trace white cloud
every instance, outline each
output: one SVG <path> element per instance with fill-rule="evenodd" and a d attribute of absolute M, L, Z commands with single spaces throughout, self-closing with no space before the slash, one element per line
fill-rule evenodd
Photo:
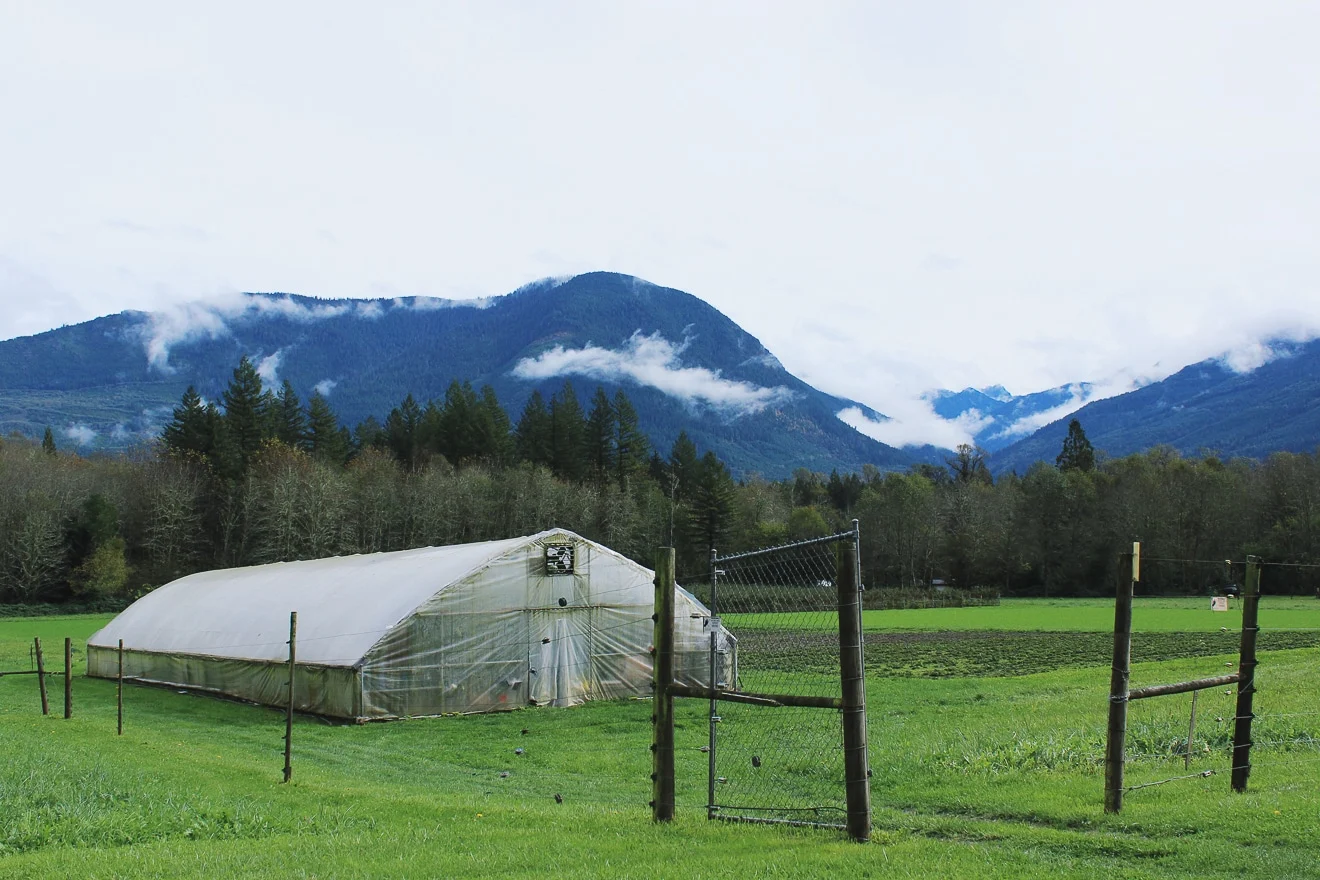
<path fill-rule="evenodd" d="M 380 301 L 376 300 L 372 300 L 356 304 L 354 311 L 355 315 L 360 318 L 371 320 L 381 317 L 384 313 L 384 309 Z"/>
<path fill-rule="evenodd" d="M 256 372 L 268 387 L 279 383 L 278 372 L 284 356 L 284 350 L 280 349 L 272 354 L 260 359 L 256 365 Z"/>
<path fill-rule="evenodd" d="M 323 397 L 328 397 L 333 389 L 337 384 L 337 380 L 326 378 L 315 384 L 313 390 Z"/>
<path fill-rule="evenodd" d="M 170 349 L 177 344 L 208 338 L 213 339 L 229 335 L 231 322 L 251 317 L 275 315 L 302 322 L 322 320 L 369 308 L 370 304 L 358 305 L 345 303 L 305 305 L 287 296 L 274 297 L 249 294 L 231 294 L 208 299 L 170 305 L 148 314 L 146 322 L 138 329 L 150 365 L 163 372 L 173 372 L 169 362 Z"/>
<path fill-rule="evenodd" d="M 489 307 L 501 298 L 500 296 L 479 297 L 468 299 L 454 299 L 420 296 L 412 297 L 396 297 L 391 302 L 397 308 L 410 308 L 414 311 L 422 312 L 458 308 L 467 308 L 484 309 Z"/>
<path fill-rule="evenodd" d="M 684 347 L 674 345 L 657 333 L 647 336 L 638 332 L 633 334 L 622 349 L 615 351 L 591 345 L 578 349 L 568 349 L 558 346 L 533 358 L 522 359 L 511 372 L 518 378 L 535 380 L 568 375 L 579 375 L 606 381 L 630 381 L 655 388 L 668 395 L 692 404 L 702 404 L 738 415 L 755 413 L 792 397 L 792 392 L 784 387 L 765 388 L 746 382 L 721 378 L 720 372 L 702 368 L 681 366 L 679 359 Z"/>
<path fill-rule="evenodd" d="M 96 440 L 98 433 L 93 429 L 86 425 L 80 424 L 75 424 L 68 427 L 63 430 L 65 437 L 73 441 L 80 446 L 86 446 L 91 444 Z"/>
<path fill-rule="evenodd" d="M 1246 342 L 1223 353 L 1216 359 L 1227 368 L 1238 374 L 1249 373 L 1277 359 L 1293 356 L 1295 344 L 1307 342 L 1316 338 L 1319 331 L 1312 327 L 1298 326 L 1287 332 L 1274 334 L 1269 337 Z"/>
<path fill-rule="evenodd" d="M 964 413 L 954 420 L 947 420 L 935 413 L 927 399 L 894 399 L 886 414 L 889 418 L 883 422 L 870 419 L 857 407 L 846 408 L 836 415 L 840 420 L 878 441 L 897 447 L 929 445 L 952 448 L 964 443 L 974 443 L 974 435 L 993 420 L 974 409 Z"/>

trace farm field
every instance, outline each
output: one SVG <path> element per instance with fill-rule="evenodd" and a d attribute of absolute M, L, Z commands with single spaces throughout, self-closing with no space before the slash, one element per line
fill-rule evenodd
<path fill-rule="evenodd" d="M 281 786 L 283 717 L 274 710 L 142 687 L 126 687 L 126 735 L 115 737 L 114 683 L 76 678 L 74 719 L 63 720 L 60 679 L 52 679 L 52 715 L 41 717 L 34 676 L 0 677 L 0 877 L 360 877 L 364 876 L 677 877 L 1314 877 L 1320 856 L 1320 716 L 1314 689 L 1320 677 L 1320 646 L 1294 646 L 1261 654 L 1255 760 L 1249 793 L 1232 795 L 1227 777 L 1232 697 L 1221 690 L 1202 693 L 1191 773 L 1216 772 L 1132 791 L 1120 817 L 1101 812 L 1101 768 L 1109 659 L 1074 647 L 1092 636 L 1104 645 L 1103 601 L 1012 601 L 998 607 L 868 614 L 868 691 L 875 832 L 872 845 L 851 845 L 832 832 L 712 823 L 705 820 L 705 703 L 679 700 L 679 816 L 670 827 L 649 820 L 650 703 L 637 701 L 351 727 L 300 717 L 295 725 L 294 782 Z M 1219 626 L 1236 627 L 1230 615 L 1204 613 L 1196 604 L 1146 607 L 1150 640 L 1134 639 L 1133 685 L 1216 674 L 1234 659 L 1235 640 L 1220 645 Z M 1129 785 L 1183 777 L 1189 701 L 1186 695 L 1133 704 L 1129 732 Z M 59 668 L 64 635 L 81 645 L 109 616 L 0 620 L 0 669 L 26 668 L 32 635 L 42 636 L 50 667 Z M 923 615 L 922 622 L 890 626 L 871 615 Z"/>
<path fill-rule="evenodd" d="M 1113 598 L 1050 599 L 1008 599 L 995 606 L 926 609 L 870 610 L 862 612 L 866 631 L 1029 631 L 1113 633 Z M 1136 596 L 1133 606 L 1133 632 L 1218 632 L 1223 628 L 1235 631 L 1241 627 L 1241 602 L 1232 599 L 1229 612 L 1210 612 L 1208 598 L 1148 598 Z M 1320 628 L 1320 600 L 1313 598 L 1263 596 L 1259 608 L 1259 623 L 1265 629 Z M 749 614 L 728 617 L 731 627 L 735 618 L 740 627 L 774 625 L 774 614 Z"/>

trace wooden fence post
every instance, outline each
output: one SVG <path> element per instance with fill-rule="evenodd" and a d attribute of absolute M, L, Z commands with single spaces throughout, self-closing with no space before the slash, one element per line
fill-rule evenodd
<path fill-rule="evenodd" d="M 1256 666 L 1256 645 L 1258 630 L 1258 609 L 1260 586 L 1260 562 L 1258 557 L 1248 556 L 1242 604 L 1243 610 L 1233 747 L 1231 786 L 1234 792 L 1246 792 L 1251 767 L 1250 758 L 1253 715 L 1254 677 Z"/>
<path fill-rule="evenodd" d="M 122 736 L 123 732 L 123 680 L 124 676 L 123 671 L 124 666 L 123 661 L 123 640 L 119 638 L 117 651 L 118 657 L 117 688 L 116 696 L 117 698 L 117 735 Z"/>
<path fill-rule="evenodd" d="M 65 658 L 64 675 L 64 719 L 72 718 L 72 642 L 71 638 L 66 637 L 64 641 L 64 654 Z"/>
<path fill-rule="evenodd" d="M 34 640 L 41 705 L 43 715 L 49 715 L 49 706 L 41 642 L 39 637 L 34 637 Z"/>
<path fill-rule="evenodd" d="M 291 749 L 294 709 L 295 691 L 296 647 L 297 612 L 293 610 L 290 614 L 289 652 L 288 697 L 287 703 L 285 745 L 283 775 L 283 783 L 289 783 L 292 774 L 291 759 Z"/>
<path fill-rule="evenodd" d="M 1105 812 L 1116 813 L 1122 809 L 1124 782 L 1125 741 L 1130 673 L 1132 606 L 1134 584 L 1139 572 L 1139 544 L 1133 543 L 1133 552 L 1121 554 L 1116 591 L 1114 633 L 1105 764 L 1105 787 L 1104 806 Z"/>
<path fill-rule="evenodd" d="M 672 821 L 675 809 L 675 732 L 672 694 L 669 688 L 674 679 L 673 659 L 674 637 L 675 549 L 663 546 L 657 553 L 655 569 L 654 659 L 653 736 L 653 790 L 651 803 L 654 821 Z"/>
<path fill-rule="evenodd" d="M 840 647 L 840 665 L 842 688 L 842 711 L 847 819 L 847 833 L 852 840 L 862 842 L 870 840 L 871 814 L 862 641 L 863 637 L 860 590 L 857 579 L 857 544 L 840 545 L 836 576 Z"/>

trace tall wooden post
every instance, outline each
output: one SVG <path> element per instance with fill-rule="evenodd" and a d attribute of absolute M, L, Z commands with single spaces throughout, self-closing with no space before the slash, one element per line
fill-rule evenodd
<path fill-rule="evenodd" d="M 66 637 L 64 641 L 64 719 L 72 718 L 72 639 Z"/>
<path fill-rule="evenodd" d="M 1132 606 L 1134 585 L 1139 573 L 1139 544 L 1134 543 L 1133 552 L 1124 554 L 1120 558 L 1116 595 L 1114 631 L 1105 767 L 1105 787 L 1104 808 L 1106 812 L 1117 813 L 1122 809 L 1124 782 L 1125 742 L 1130 674 Z"/>
<path fill-rule="evenodd" d="M 42 714 L 49 715 L 49 705 L 43 658 L 40 637 L 34 637 L 34 644 L 36 659 Z"/>
<path fill-rule="evenodd" d="M 851 839 L 861 842 L 869 841 L 871 826 L 867 726 L 862 645 L 863 634 L 860 590 L 857 579 L 857 544 L 841 544 L 836 575 L 840 646 L 840 665 L 842 688 L 842 712 L 847 818 L 847 833 Z"/>
<path fill-rule="evenodd" d="M 288 783 L 292 777 L 291 758 L 291 749 L 295 696 L 296 643 L 297 621 L 297 612 L 290 612 L 290 620 L 288 674 L 288 698 L 287 703 L 283 782 Z"/>
<path fill-rule="evenodd" d="M 675 809 L 675 772 L 673 696 L 669 688 L 674 679 L 674 584 L 675 550 L 669 547 L 663 547 L 658 550 L 655 568 L 654 662 L 653 733 L 653 795 L 651 803 L 654 821 L 672 821 Z"/>
<path fill-rule="evenodd" d="M 1242 606 L 1242 624 L 1234 732 L 1231 786 L 1234 791 L 1241 793 L 1246 791 L 1250 772 L 1251 733 L 1253 720 L 1254 676 L 1257 664 L 1256 647 L 1258 628 L 1258 609 L 1260 586 L 1260 562 L 1258 557 L 1248 556 Z"/>
<path fill-rule="evenodd" d="M 119 638 L 117 653 L 118 664 L 117 679 L 117 735 L 122 736 L 123 730 L 123 679 L 124 675 L 123 671 L 124 667 L 123 658 L 123 640 Z"/>

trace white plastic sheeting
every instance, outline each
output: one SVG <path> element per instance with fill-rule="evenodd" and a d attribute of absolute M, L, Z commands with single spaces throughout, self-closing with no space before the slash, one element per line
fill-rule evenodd
<path fill-rule="evenodd" d="M 107 678 L 117 674 L 117 641 L 124 640 L 126 677 L 210 691 L 272 705 L 287 701 L 288 613 L 298 611 L 296 706 L 301 710 L 341 718 L 374 719 L 493 710 L 531 704 L 567 706 L 590 700 L 647 695 L 651 692 L 654 591 L 653 572 L 602 546 L 558 528 L 532 536 L 499 541 L 204 572 L 177 580 L 140 599 L 88 640 L 88 673 Z M 681 587 L 676 593 L 676 670 L 680 681 L 703 685 L 710 676 L 707 610 Z M 551 574 L 547 565 L 547 547 L 573 547 L 572 574 Z M 736 640 L 729 636 L 722 644 L 719 679 L 734 679 Z"/>

